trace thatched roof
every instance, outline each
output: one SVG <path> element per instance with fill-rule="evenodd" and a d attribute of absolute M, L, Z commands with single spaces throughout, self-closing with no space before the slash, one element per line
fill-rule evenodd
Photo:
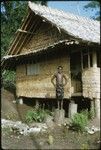
<path fill-rule="evenodd" d="M 24 53 L 13 55 L 7 55 L 3 57 L 3 59 L 2 64 L 3 62 L 2 67 L 4 70 L 5 68 L 8 69 L 15 69 L 17 62 L 19 65 L 19 61 L 20 62 L 20 64 L 22 59 L 23 63 L 28 60 L 32 57 L 32 58 L 37 55 L 38 56 L 41 54 L 46 54 L 48 51 L 50 54 L 50 50 L 51 52 L 64 46 L 67 47 L 65 46 L 76 44 L 74 45 L 78 45 L 80 43 L 74 40 L 60 40 L 62 41 L 55 42 L 55 43 L 48 46 L 42 49 L 43 48 L 35 49 L 33 50 L 35 51 L 31 51 Z"/>
<path fill-rule="evenodd" d="M 75 15 L 70 13 L 66 13 L 62 11 L 56 10 L 58 9 L 53 9 L 49 7 L 44 6 L 35 4 L 36 3 L 29 2 L 29 6 L 32 11 L 38 15 L 39 15 L 45 19 L 49 21 L 53 24 L 57 26 L 57 28 L 63 29 L 66 33 L 80 39 L 91 42 L 100 43 L 100 22 L 98 21 L 93 20 L 83 17 Z"/>
<path fill-rule="evenodd" d="M 8 55 L 4 57 L 2 61 L 2 66 L 5 68 L 7 68 L 16 61 L 23 58 L 24 57 L 31 57 L 31 55 L 35 55 L 38 53 L 39 55 L 41 51 L 42 54 L 43 52 L 53 48 L 54 47 L 58 45 L 67 43 L 67 45 L 72 44 L 76 44 L 75 42 L 81 42 L 95 44 L 99 45 L 100 41 L 100 23 L 97 21 L 92 20 L 87 18 L 74 15 L 70 13 L 66 13 L 62 11 L 56 10 L 58 9 L 53 9 L 49 7 L 44 6 L 35 4 L 36 3 L 29 2 L 29 4 L 28 4 L 31 11 L 29 11 L 28 15 L 27 15 L 22 24 L 21 29 L 17 30 L 16 35 L 7 54 Z M 31 51 L 24 54 L 20 54 L 20 51 L 24 44 L 26 43 L 27 37 L 29 35 L 33 36 L 34 33 L 31 31 L 29 30 L 33 28 L 33 24 L 31 24 L 31 19 L 32 21 L 33 17 L 37 16 L 41 17 L 43 21 L 48 22 L 56 27 L 57 27 L 61 34 L 61 30 L 63 30 L 67 35 L 71 36 L 74 41 L 58 41 L 58 42 L 53 44 L 52 47 L 50 44 L 48 47 Z"/>

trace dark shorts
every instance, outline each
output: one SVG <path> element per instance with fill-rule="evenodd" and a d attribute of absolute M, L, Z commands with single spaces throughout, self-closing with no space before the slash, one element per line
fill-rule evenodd
<path fill-rule="evenodd" d="M 62 100 L 64 96 L 64 90 L 63 85 L 57 85 L 56 88 L 56 97 L 58 100 Z"/>

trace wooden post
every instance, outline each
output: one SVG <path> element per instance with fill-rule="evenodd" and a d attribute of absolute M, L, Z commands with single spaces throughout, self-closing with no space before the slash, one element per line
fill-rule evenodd
<path fill-rule="evenodd" d="M 23 98 L 18 98 L 18 103 L 22 105 L 23 103 Z"/>
<path fill-rule="evenodd" d="M 40 101 L 36 100 L 35 108 L 38 109 L 39 107 L 39 102 Z"/>
<path fill-rule="evenodd" d="M 69 116 L 68 114 L 69 118 L 72 118 L 75 113 L 77 113 L 77 104 L 74 103 L 74 101 L 71 101 L 69 105 Z"/>
<path fill-rule="evenodd" d="M 97 66 L 97 58 L 96 51 L 93 51 L 93 67 L 96 68 Z"/>

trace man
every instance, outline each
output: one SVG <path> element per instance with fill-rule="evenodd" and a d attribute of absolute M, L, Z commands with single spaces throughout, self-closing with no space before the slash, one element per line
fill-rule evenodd
<path fill-rule="evenodd" d="M 63 108 L 63 104 L 64 92 L 64 87 L 67 83 L 67 79 L 65 75 L 63 73 L 63 67 L 61 66 L 60 65 L 57 69 L 57 73 L 54 74 L 51 80 L 52 83 L 56 89 L 56 96 L 58 104 L 58 108 L 62 109 Z M 55 84 L 54 82 L 55 79 Z M 65 80 L 65 84 L 64 82 Z"/>

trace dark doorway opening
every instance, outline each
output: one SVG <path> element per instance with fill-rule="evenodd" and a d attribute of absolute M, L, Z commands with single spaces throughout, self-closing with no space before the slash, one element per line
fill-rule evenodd
<path fill-rule="evenodd" d="M 90 111 L 91 105 L 91 100 L 86 98 L 85 99 L 81 97 L 75 97 L 77 98 L 73 98 L 73 99 L 77 105 L 78 105 L 77 110 L 78 113 L 82 111 L 88 109 L 86 110 Z"/>

